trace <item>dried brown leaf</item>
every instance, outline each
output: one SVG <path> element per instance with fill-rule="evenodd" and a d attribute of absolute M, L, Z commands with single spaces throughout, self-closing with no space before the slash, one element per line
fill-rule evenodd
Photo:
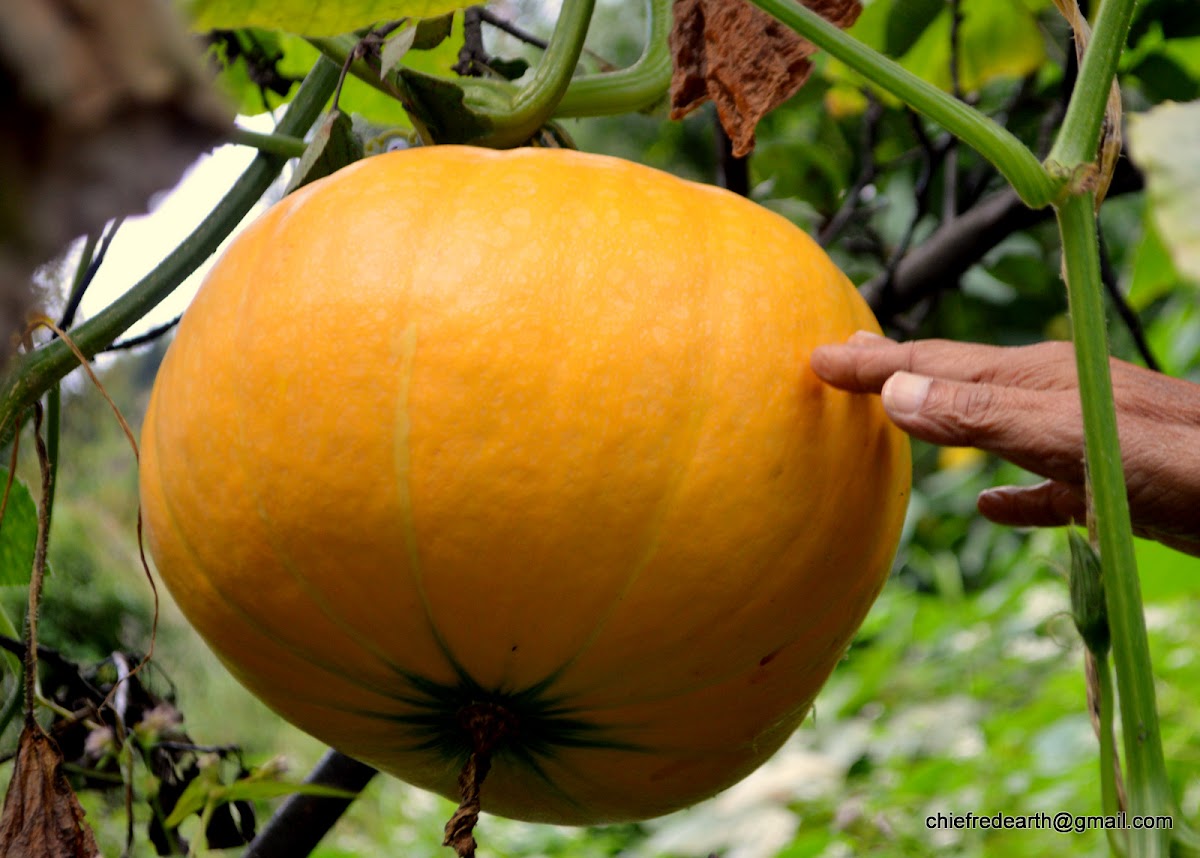
<path fill-rule="evenodd" d="M 172 185 L 198 154 L 219 140 L 229 127 L 230 112 L 214 93 L 194 43 L 170 4 L 155 0 L 5 0 L 0 6 L 0 115 L 5 116 L 5 133 L 0 136 L 0 333 L 0 352 L 11 333 L 24 327 L 30 273 L 77 235 L 95 231 L 114 216 L 144 211 L 152 194 Z"/>
<path fill-rule="evenodd" d="M 0 816 L 0 856 L 37 856 L 41 858 L 94 858 L 100 854 L 94 837 L 84 818 L 85 814 L 61 769 L 63 760 L 57 745 L 34 721 L 28 721 L 21 735 L 12 777 Z"/>
<path fill-rule="evenodd" d="M 733 142 L 735 156 L 743 156 L 753 150 L 755 128 L 764 115 L 789 98 L 804 84 L 812 70 L 810 57 L 816 50 L 815 46 L 745 0 L 675 0 L 674 25 L 670 40 L 675 64 L 670 93 L 671 117 L 678 120 L 709 99 L 715 103 L 720 121 Z M 862 8 L 858 0 L 805 0 L 805 5 L 842 29 L 853 24 Z"/>

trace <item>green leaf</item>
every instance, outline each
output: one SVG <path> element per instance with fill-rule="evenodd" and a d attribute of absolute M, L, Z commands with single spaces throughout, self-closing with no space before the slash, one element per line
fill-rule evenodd
<path fill-rule="evenodd" d="M 349 32 L 378 23 L 407 17 L 420 18 L 439 16 L 465 7 L 471 4 L 454 0 L 344 0 L 340 2 L 327 2 L 323 0 L 183 0 L 195 28 L 205 30 L 259 27 L 312 36 L 331 36 Z"/>
<path fill-rule="evenodd" d="M 1143 215 L 1142 236 L 1134 251 L 1130 284 L 1127 300 L 1135 311 L 1142 312 L 1156 301 L 1170 294 L 1180 282 L 1180 277 L 1160 236 L 1150 212 L 1146 210 Z"/>
<path fill-rule="evenodd" d="M 201 811 L 209 802 L 215 791 L 220 790 L 221 786 L 217 782 L 215 772 L 204 768 L 195 779 L 194 777 L 187 785 L 177 801 L 172 811 L 163 824 L 166 829 L 175 829 L 180 825 L 190 816 Z"/>
<path fill-rule="evenodd" d="M 1159 234 L 1170 253 L 1176 268 L 1183 277 L 1200 285 L 1200 208 L 1195 203 L 1200 197 L 1200 100 L 1184 104 L 1164 104 L 1147 112 L 1129 116 L 1128 133 L 1132 158 L 1145 175 L 1147 200 Z"/>
<path fill-rule="evenodd" d="M 323 797 L 353 799 L 357 797 L 357 793 L 322 784 L 289 782 L 274 780 L 265 780 L 250 777 L 235 782 L 222 790 L 222 801 L 263 801 L 295 794 Z"/>
<path fill-rule="evenodd" d="M 1046 61 L 1044 40 L 1036 15 L 1023 4 L 997 3 L 988 0 L 964 0 L 961 7 L 962 18 L 959 32 L 960 84 L 964 92 L 977 91 L 992 80 L 1005 77 L 1020 77 L 1037 71 Z M 901 58 L 901 64 L 910 71 L 945 90 L 951 89 L 950 62 L 950 37 L 951 15 L 948 7 L 926 28 L 914 46 Z"/>
<path fill-rule="evenodd" d="M 419 23 L 413 48 L 403 58 L 404 67 L 432 75 L 450 75 L 463 40 L 460 16 L 446 16 Z M 275 70 L 280 75 L 298 80 L 303 78 L 318 59 L 320 52 L 301 37 L 285 33 L 254 29 L 240 30 L 241 41 L 261 48 L 260 52 L 275 60 Z M 345 113 L 360 115 L 381 126 L 412 128 L 406 113 L 397 100 L 352 76 L 347 76 L 338 104 Z M 262 92 L 249 73 L 243 58 L 229 64 L 218 54 L 223 66 L 217 82 L 234 101 L 239 114 L 253 115 L 278 106 L 287 99 L 268 92 L 265 106 Z M 453 29 L 448 38 L 438 36 L 452 24 Z"/>
<path fill-rule="evenodd" d="M 30 582 L 37 535 L 37 509 L 29 488 L 23 481 L 18 478 L 13 481 L 3 518 L 0 522 L 0 586 L 26 586 Z M 0 467 L 0 492 L 8 477 L 8 470 Z"/>
<path fill-rule="evenodd" d="M 945 0 L 895 0 L 887 17 L 884 52 L 894 57 L 902 55 L 911 48 L 926 29 L 946 8 Z"/>
<path fill-rule="evenodd" d="M 475 113 L 465 102 L 465 94 L 459 86 L 451 81 L 423 74 L 402 66 L 400 74 L 415 99 L 414 112 L 426 123 L 437 142 L 468 143 L 485 135 L 492 128 L 490 120 Z"/>
<path fill-rule="evenodd" d="M 1147 96 L 1156 102 L 1171 100 L 1178 101 L 1188 101 L 1200 97 L 1200 82 L 1195 79 L 1187 69 L 1172 57 L 1164 53 L 1152 53 L 1147 56 L 1132 69 L 1132 73 L 1141 81 Z"/>
<path fill-rule="evenodd" d="M 334 110 L 321 119 L 308 146 L 287 186 L 286 193 L 290 193 L 306 184 L 329 175 L 363 157 L 363 147 L 354 132 L 352 120 L 339 110 Z"/>

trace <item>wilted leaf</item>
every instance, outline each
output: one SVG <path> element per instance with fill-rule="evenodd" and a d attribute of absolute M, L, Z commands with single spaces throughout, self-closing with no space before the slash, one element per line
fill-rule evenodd
<path fill-rule="evenodd" d="M 1200 100 L 1184 104 L 1164 104 L 1145 113 L 1129 116 L 1128 131 L 1132 158 L 1145 175 L 1149 205 L 1160 235 L 1181 275 L 1200 285 L 1200 207 L 1195 203 L 1200 197 Z"/>
<path fill-rule="evenodd" d="M 674 26 L 670 38 L 675 70 L 671 84 L 671 117 L 678 120 L 709 99 L 716 103 L 719 119 L 733 142 L 735 155 L 742 156 L 754 149 L 754 129 L 764 115 L 794 94 L 810 75 L 812 66 L 809 58 L 817 48 L 771 17 L 744 0 L 676 0 Z M 806 0 L 806 5 L 841 28 L 852 24 L 862 9 L 857 0 Z"/>
<path fill-rule="evenodd" d="M 36 856 L 40 858 L 93 858 L 100 854 L 94 836 L 85 821 L 85 814 L 62 771 L 62 758 L 56 744 L 30 719 L 22 732 L 12 775 L 0 820 L 0 856 Z"/>
<path fill-rule="evenodd" d="M 217 141 L 229 127 L 231 116 L 210 85 L 191 38 L 168 4 L 155 0 L 110 0 L 86 4 L 77 0 L 6 0 L 0 7 L 0 111 L 6 128 L 0 139 L 0 338 L 1 349 L 13 331 L 23 327 L 29 277 L 35 267 L 59 251 L 72 237 L 97 230 L 112 217 L 144 210 L 151 194 L 171 186 L 197 155 Z"/>
<path fill-rule="evenodd" d="M 380 77 L 384 77 L 395 69 L 403 58 L 413 46 L 418 32 L 416 26 L 407 26 L 400 29 L 386 40 L 382 48 L 380 58 L 381 62 Z"/>
<path fill-rule="evenodd" d="M 363 148 L 354 132 L 352 120 L 339 110 L 334 110 L 321 120 L 287 187 L 289 193 L 310 182 L 329 175 L 363 157 Z"/>
<path fill-rule="evenodd" d="M 0 521 L 0 586 L 27 586 L 31 576 L 38 526 L 36 506 L 28 486 L 18 478 L 13 480 L 3 517 Z M 0 468 L 0 493 L 8 478 L 7 469 Z"/>
<path fill-rule="evenodd" d="M 206 30 L 260 27 L 311 36 L 331 36 L 349 32 L 382 22 L 404 18 L 429 18 L 464 8 L 472 3 L 453 0 L 345 0 L 338 2 L 323 0 L 185 0 L 185 5 L 197 29 Z"/>

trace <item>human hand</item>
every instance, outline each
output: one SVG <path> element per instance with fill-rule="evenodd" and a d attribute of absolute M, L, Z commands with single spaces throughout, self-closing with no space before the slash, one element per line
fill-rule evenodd
<path fill-rule="evenodd" d="M 897 426 L 921 440 L 948 446 L 974 446 L 994 453 L 1048 480 L 1029 487 L 1007 486 L 985 490 L 978 498 L 979 513 L 998 523 L 1017 526 L 1057 526 L 1085 520 L 1082 414 L 1072 345 L 1056 341 L 1023 347 L 998 347 L 939 340 L 900 343 L 861 331 L 844 344 L 818 347 L 811 356 L 812 370 L 829 385 L 853 392 L 881 393 L 884 408 Z M 1200 386 L 1113 359 L 1111 365 L 1121 447 L 1134 532 L 1200 557 Z"/>

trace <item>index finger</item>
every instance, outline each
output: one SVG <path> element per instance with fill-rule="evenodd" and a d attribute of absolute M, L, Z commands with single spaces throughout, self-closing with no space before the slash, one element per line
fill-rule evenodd
<path fill-rule="evenodd" d="M 815 373 L 826 382 L 838 388 L 853 392 L 878 393 L 889 377 L 900 371 L 953 381 L 995 384 L 1005 386 L 1020 384 L 1031 389 L 1054 390 L 1064 389 L 1074 384 L 1074 365 L 1068 343 L 1043 343 L 1029 346 L 1005 347 L 932 339 L 900 343 L 866 332 L 858 332 L 844 344 L 819 346 L 811 354 L 810 363 Z"/>

